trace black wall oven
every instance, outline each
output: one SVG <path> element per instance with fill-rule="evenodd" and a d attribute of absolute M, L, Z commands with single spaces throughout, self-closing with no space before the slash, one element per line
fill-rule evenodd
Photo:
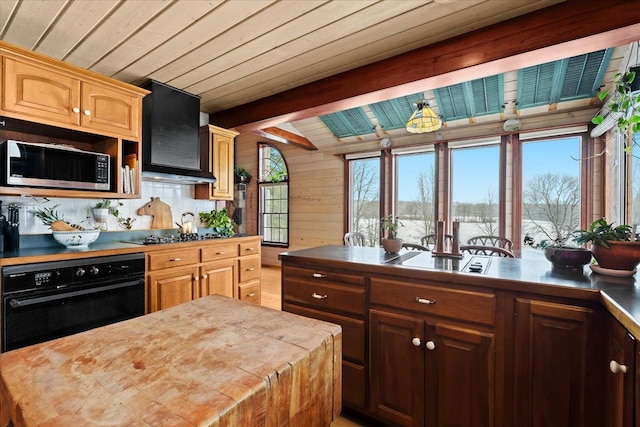
<path fill-rule="evenodd" d="M 131 254 L 9 266 L 2 268 L 2 352 L 11 350 L 84 331 L 142 315 L 145 311 L 144 284 L 144 253 Z"/>

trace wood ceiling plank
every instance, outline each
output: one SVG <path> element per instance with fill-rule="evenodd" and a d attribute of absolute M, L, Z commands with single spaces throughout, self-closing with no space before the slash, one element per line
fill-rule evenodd
<path fill-rule="evenodd" d="M 605 3 L 594 0 L 569 0 L 563 3 L 443 42 L 356 69 L 213 115 L 211 123 L 244 132 L 302 118 L 416 92 L 425 87 L 451 84 L 484 75 L 497 74 L 509 64 L 511 69 L 529 65 L 542 53 L 551 60 L 632 41 L 640 31 L 640 8 L 622 0 L 615 0 Z"/>
<path fill-rule="evenodd" d="M 128 66 L 126 71 L 127 75 L 118 72 L 115 77 L 120 79 L 147 76 L 162 82 L 166 82 L 167 69 L 173 67 L 173 63 L 181 64 L 184 57 L 192 51 L 211 39 L 237 25 L 270 5 L 273 1 L 255 0 L 245 0 L 241 1 L 230 1 L 224 2 L 217 8 L 210 13 L 195 21 L 187 27 L 176 33 L 175 37 L 170 38 L 143 57 Z M 207 56 L 199 60 L 206 60 L 216 52 L 207 52 Z"/>
<path fill-rule="evenodd" d="M 13 18 L 15 13 L 17 13 L 18 0 L 4 0 L 0 2 L 0 39 L 2 39 L 9 23 Z"/>
<path fill-rule="evenodd" d="M 87 68 L 87 62 L 76 62 L 68 58 L 69 53 L 73 51 L 88 36 L 99 26 L 103 19 L 111 13 L 118 5 L 118 0 L 106 0 L 98 2 L 70 2 L 66 8 L 60 14 L 54 24 L 47 32 L 39 44 L 38 51 L 58 59 L 69 62 L 75 65 Z"/>
<path fill-rule="evenodd" d="M 209 91 L 203 91 L 198 87 L 192 89 L 203 97 L 202 109 L 210 113 L 233 106 L 233 102 L 243 99 L 247 102 L 276 93 L 377 61 L 407 51 L 404 46 L 414 46 L 410 40 L 424 40 L 424 45 L 460 34 L 475 28 L 487 26 L 495 21 L 503 6 L 496 4 L 487 5 L 481 4 L 469 8 L 468 3 L 457 3 L 449 5 L 452 9 L 428 5 L 415 12 L 422 16 L 430 16 L 434 21 L 416 25 L 414 17 L 409 14 L 397 16 L 377 26 L 373 25 L 363 31 L 352 34 L 309 51 L 303 51 L 268 68 L 259 69 L 261 64 L 256 61 L 241 66 L 244 70 L 232 69 L 235 80 L 230 76 L 223 80 L 230 81 L 226 85 L 211 87 L 216 97 L 209 97 Z M 237 77 L 246 76 L 253 84 Z M 486 16 L 486 23 L 480 16 Z M 472 20 L 472 24 L 463 24 Z M 211 103 L 205 100 L 211 98 Z"/>
<path fill-rule="evenodd" d="M 47 32 L 50 26 L 54 23 L 58 13 L 66 7 L 67 0 L 41 0 L 37 1 L 22 1 L 17 5 L 17 9 L 12 19 L 11 24 L 3 35 L 2 39 L 7 42 L 12 43 L 31 50 L 36 50 L 37 45 L 42 36 Z M 41 17 L 48 17 L 44 21 Z"/>
<path fill-rule="evenodd" d="M 223 0 L 189 0 L 188 7 L 184 7 L 185 3 L 172 2 L 170 6 L 156 16 L 149 15 L 149 20 L 136 32 L 129 37 L 126 43 L 119 46 L 92 66 L 95 71 L 126 81 L 142 83 L 142 80 L 146 80 L 146 74 L 125 68 L 152 53 L 156 48 L 174 37 L 178 33 L 203 17 L 219 6 Z M 144 2 L 134 2 L 140 7 L 144 8 Z M 153 65 L 158 66 L 159 62 Z M 157 58 L 158 62 L 162 58 Z"/>
<path fill-rule="evenodd" d="M 171 4 L 166 0 L 147 0 L 143 2 L 121 2 L 98 27 L 84 38 L 81 44 L 70 53 L 65 60 L 89 69 L 94 69 L 94 65 L 101 59 L 120 45 L 127 42 L 128 38 L 146 24 L 148 20 Z"/>
<path fill-rule="evenodd" d="M 193 93 L 189 86 L 231 67 L 238 63 L 251 62 L 256 55 L 272 51 L 274 43 L 283 43 L 269 36 L 275 31 L 293 21 L 296 22 L 327 1 L 325 0 L 309 2 L 276 2 L 272 7 L 265 9 L 222 34 L 215 37 L 181 59 L 180 63 L 173 64 L 165 70 L 163 78 L 170 83 Z M 259 42 L 266 39 L 270 42 Z M 287 35 L 285 41 L 292 35 Z"/>
<path fill-rule="evenodd" d="M 257 16 L 230 31 L 211 41 L 207 46 L 202 46 L 216 52 L 218 56 L 204 64 L 197 69 L 184 74 L 173 81 L 178 87 L 185 87 L 187 91 L 194 93 L 202 93 L 202 81 L 220 81 L 219 74 L 235 69 L 239 64 L 260 67 L 254 64 L 259 57 L 265 55 L 270 56 L 277 52 L 291 41 L 303 37 L 308 48 L 316 43 L 309 36 L 315 30 L 361 10 L 369 5 L 371 1 L 350 1 L 348 2 L 316 2 L 280 3 L 267 11 L 261 16 Z M 238 43 L 236 39 L 249 28 L 254 27 L 256 22 L 261 20 L 269 23 L 268 31 L 264 31 L 258 36 L 249 41 Z M 206 89 L 211 88 L 211 84 L 207 84 Z"/>

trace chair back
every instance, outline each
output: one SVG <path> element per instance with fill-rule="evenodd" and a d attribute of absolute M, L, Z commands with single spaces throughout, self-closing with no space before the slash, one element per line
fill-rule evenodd
<path fill-rule="evenodd" d="M 512 252 L 513 244 L 511 240 L 499 236 L 483 235 L 475 236 L 468 239 L 467 244 L 470 245 L 490 246 L 502 248 L 506 250 Z"/>
<path fill-rule="evenodd" d="M 347 246 L 365 246 L 365 235 L 359 232 L 349 232 L 344 235 L 344 244 Z"/>
<path fill-rule="evenodd" d="M 506 249 L 499 247 L 495 246 L 473 245 L 466 245 L 460 247 L 460 252 L 464 253 L 465 252 L 475 255 L 484 255 L 502 257 L 507 257 L 514 258 L 515 256 L 512 252 Z"/>
<path fill-rule="evenodd" d="M 403 242 L 402 247 L 408 250 L 423 251 L 428 251 L 430 250 L 426 247 L 418 244 L 408 243 L 404 243 Z"/>
<path fill-rule="evenodd" d="M 430 251 L 435 250 L 436 246 L 436 238 L 437 238 L 436 234 L 429 234 L 421 237 L 421 243 L 423 247 Z M 450 251 L 452 247 L 453 243 L 453 236 L 446 234 L 444 237 L 444 251 Z"/>

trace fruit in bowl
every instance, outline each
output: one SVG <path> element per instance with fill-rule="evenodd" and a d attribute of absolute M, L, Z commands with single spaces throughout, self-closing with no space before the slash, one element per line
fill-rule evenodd
<path fill-rule="evenodd" d="M 86 230 L 72 229 L 74 230 L 59 231 L 53 230 L 52 233 L 54 239 L 59 243 L 65 246 L 69 249 L 86 249 L 88 245 L 96 241 L 100 233 L 100 229 L 90 229 Z"/>

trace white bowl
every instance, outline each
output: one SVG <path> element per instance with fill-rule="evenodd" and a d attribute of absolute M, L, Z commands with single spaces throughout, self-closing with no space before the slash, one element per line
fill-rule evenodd
<path fill-rule="evenodd" d="M 52 231 L 52 235 L 57 242 L 65 246 L 69 249 L 86 249 L 88 245 L 96 241 L 100 233 L 100 229 L 92 229 L 88 230 L 58 231 Z"/>

